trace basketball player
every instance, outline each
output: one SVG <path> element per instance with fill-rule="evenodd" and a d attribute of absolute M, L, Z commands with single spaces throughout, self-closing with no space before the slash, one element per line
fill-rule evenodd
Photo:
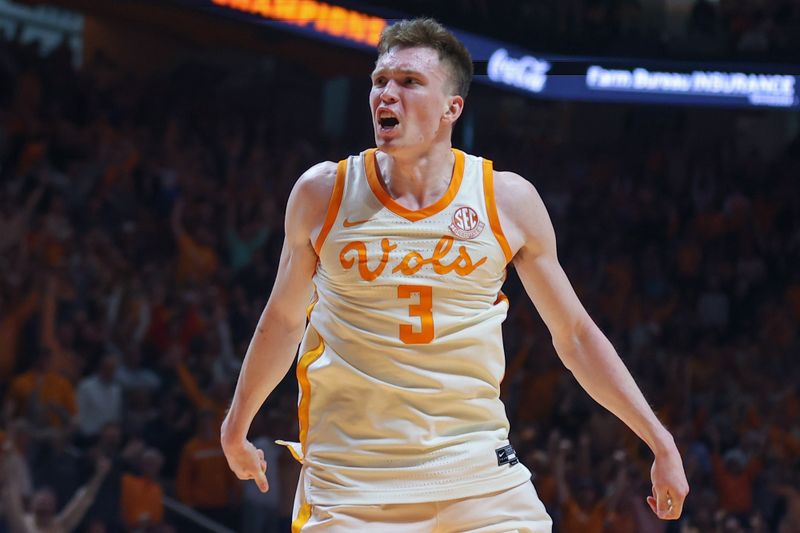
<path fill-rule="evenodd" d="M 520 463 L 508 441 L 509 424 L 498 393 L 505 366 L 500 327 L 509 305 L 501 290 L 507 264 L 513 262 L 528 293 L 550 331 L 559 356 L 590 395 L 626 423 L 653 451 L 651 508 L 661 519 L 678 519 L 688 488 L 680 456 L 670 433 L 660 424 L 613 348 L 579 302 L 558 261 L 554 232 L 543 202 L 530 182 L 513 173 L 494 170 L 490 161 L 451 148 L 452 127 L 462 113 L 472 73 L 471 59 L 463 44 L 434 20 L 419 19 L 392 24 L 381 36 L 370 96 L 376 147 L 337 163 L 319 163 L 301 176 L 287 202 L 284 245 L 275 285 L 248 349 L 231 406 L 222 427 L 222 443 L 230 466 L 240 479 L 254 479 L 262 491 L 268 490 L 263 453 L 246 440 L 249 425 L 262 403 L 289 370 L 299 341 L 301 354 L 298 361 L 300 443 L 286 443 L 302 465 L 295 505 L 293 532 L 550 532 L 552 524 L 530 481 L 530 472 Z"/>

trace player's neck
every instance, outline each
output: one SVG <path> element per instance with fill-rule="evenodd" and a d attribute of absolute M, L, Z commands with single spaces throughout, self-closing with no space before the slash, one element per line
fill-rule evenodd
<path fill-rule="evenodd" d="M 454 161 L 454 156 L 449 144 L 440 143 L 432 146 L 424 152 L 388 154 L 380 151 L 377 154 L 377 161 L 383 184 L 389 194 L 403 203 L 417 204 L 417 206 L 409 205 L 410 208 L 423 207 L 435 202 L 444 194 L 448 187 L 452 176 Z"/>

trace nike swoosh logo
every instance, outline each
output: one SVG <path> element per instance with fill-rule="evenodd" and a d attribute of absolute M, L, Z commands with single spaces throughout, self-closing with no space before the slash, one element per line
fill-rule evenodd
<path fill-rule="evenodd" d="M 365 223 L 371 220 L 371 218 L 365 219 L 363 220 L 351 221 L 346 218 L 345 218 L 343 222 L 343 227 L 347 228 L 360 225 Z"/>

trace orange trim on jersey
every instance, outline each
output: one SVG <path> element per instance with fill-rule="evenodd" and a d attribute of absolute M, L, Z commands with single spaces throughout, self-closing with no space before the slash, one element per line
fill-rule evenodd
<path fill-rule="evenodd" d="M 483 179 L 485 202 L 490 225 L 495 237 L 499 244 L 505 256 L 507 263 L 511 262 L 513 255 L 507 240 L 502 230 L 495 200 L 494 189 L 492 160 L 483 159 Z"/>
<path fill-rule="evenodd" d="M 291 533 L 299 533 L 306 524 L 310 519 L 312 510 L 310 503 L 304 502 L 301 506 L 298 512 L 298 516 L 292 521 L 291 528 Z"/>
<path fill-rule="evenodd" d="M 306 442 L 309 424 L 309 414 L 311 389 L 310 382 L 308 378 L 308 367 L 320 357 L 324 351 L 325 347 L 324 340 L 320 337 L 319 345 L 315 348 L 304 353 L 300 358 L 297 365 L 296 374 L 301 393 L 300 400 L 298 407 L 299 433 L 299 439 L 304 457 L 306 453 Z"/>
<path fill-rule="evenodd" d="M 315 286 L 315 290 L 312 299 L 306 308 L 306 312 L 307 320 L 311 321 L 310 320 L 310 317 L 314 307 L 318 301 L 319 297 L 318 298 L 318 293 Z"/>
<path fill-rule="evenodd" d="M 314 244 L 314 249 L 319 257 L 322 246 L 336 219 L 342 200 L 346 170 L 347 160 L 340 160 L 337 166 L 337 171 L 334 185 L 324 222 Z"/>
<path fill-rule="evenodd" d="M 456 149 L 451 149 L 455 157 L 455 161 L 453 171 L 448 188 L 444 195 L 437 202 L 418 210 L 411 210 L 401 205 L 392 198 L 384 187 L 382 182 L 379 178 L 379 169 L 377 164 L 376 149 L 370 149 L 365 152 L 364 161 L 368 183 L 373 193 L 384 206 L 395 214 L 413 222 L 435 215 L 447 207 L 456 195 L 462 182 L 465 157 L 464 153 Z"/>
<path fill-rule="evenodd" d="M 290 444 L 286 443 L 287 444 L 282 444 L 285 446 L 292 456 L 298 463 L 303 464 L 303 459 L 295 450 Z"/>
<path fill-rule="evenodd" d="M 499 291 L 498 295 L 493 305 L 496 305 L 504 301 L 510 304 L 508 297 L 501 291 Z"/>

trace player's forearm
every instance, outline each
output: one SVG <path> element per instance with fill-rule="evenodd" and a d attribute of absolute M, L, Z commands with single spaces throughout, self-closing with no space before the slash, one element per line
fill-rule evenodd
<path fill-rule="evenodd" d="M 231 407 L 222 425 L 222 440 L 235 441 L 244 438 L 255 415 L 265 400 L 285 376 L 291 366 L 304 330 L 304 321 L 288 320 L 270 312 L 269 305 L 261 317 L 248 349 L 239 376 Z"/>
<path fill-rule="evenodd" d="M 657 418 L 627 369 L 610 342 L 595 324 L 591 323 L 567 339 L 554 340 L 555 348 L 563 361 L 590 396 L 620 419 L 646 443 L 654 453 L 665 450 L 675 445 L 671 435 Z"/>

